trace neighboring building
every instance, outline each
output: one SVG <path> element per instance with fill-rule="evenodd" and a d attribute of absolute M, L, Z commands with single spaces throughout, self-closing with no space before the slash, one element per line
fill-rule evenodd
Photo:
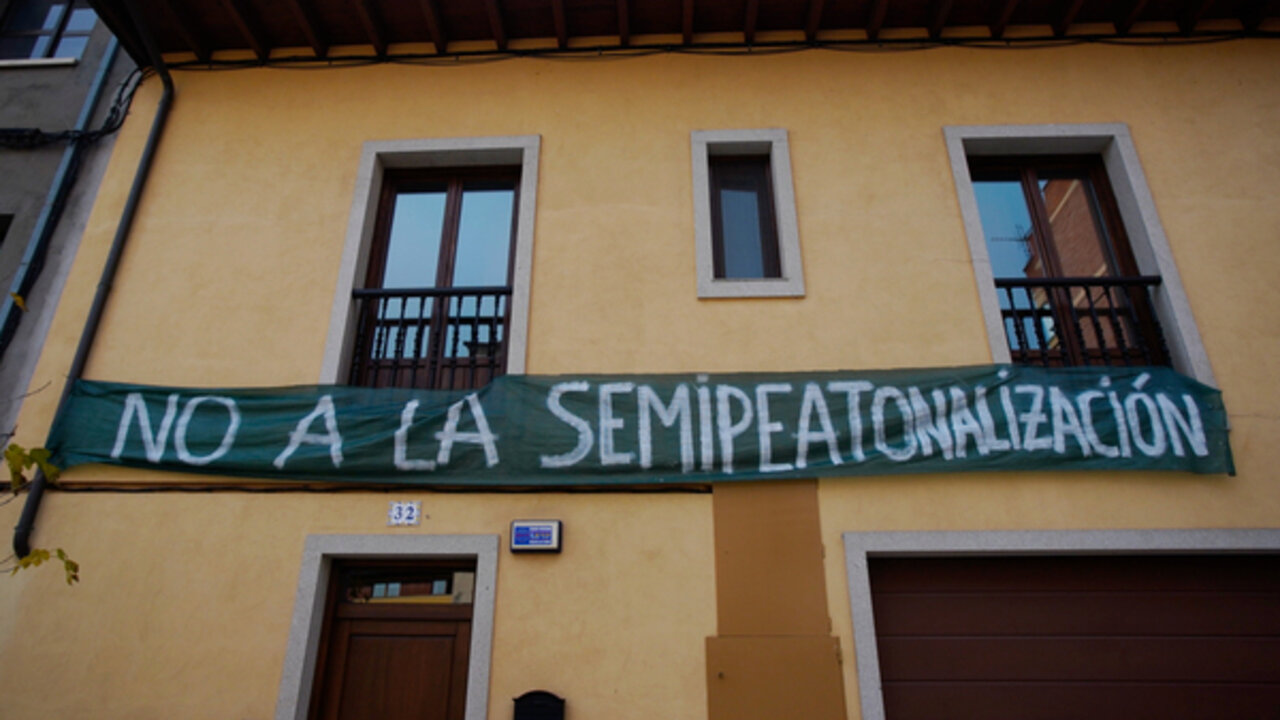
<path fill-rule="evenodd" d="M 524 717 L 511 702 L 564 698 L 564 718 L 650 718 L 1273 717 L 1280 706 L 1280 491 L 1275 351 L 1279 348 L 1280 2 L 1037 2 L 437 0 L 98 0 L 93 6 L 149 76 L 119 137 L 30 387 L 17 438 L 30 447 L 49 441 L 68 468 L 41 501 L 5 505 L 21 546 L 63 547 L 82 564 L 82 582 L 67 589 L 56 571 L 23 572 L 0 583 L 0 713 L 7 718 Z M 57 413 L 67 374 L 85 379 Z"/>
<path fill-rule="evenodd" d="M 95 141 L 71 139 L 69 132 L 92 133 L 105 123 L 118 87 L 134 64 L 117 49 L 109 31 L 86 1 L 8 0 L 0 4 L 0 284 L 5 289 L 0 301 L 0 436 L 7 445 L 85 224 L 113 142 L 113 135 L 105 134 Z M 56 395 L 57 388 L 39 391 Z"/>

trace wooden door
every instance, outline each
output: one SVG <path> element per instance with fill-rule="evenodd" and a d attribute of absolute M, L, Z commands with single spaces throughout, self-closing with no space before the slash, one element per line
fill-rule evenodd
<path fill-rule="evenodd" d="M 471 625 L 471 604 L 451 602 L 451 592 L 437 596 L 411 595 L 401 597 L 353 598 L 348 573 L 340 572 L 331 591 L 327 627 L 322 638 L 312 717 L 318 720 L 350 720 L 373 718 L 380 720 L 460 720 L 464 718 Z M 365 579 L 353 584 L 370 586 L 368 567 L 359 570 Z M 430 578 L 425 583 L 397 582 L 396 587 L 430 586 Z M 435 568 L 429 572 L 447 577 L 452 573 Z M 394 577 L 406 577 L 403 568 L 394 568 Z M 422 576 L 422 569 L 409 571 L 409 576 Z"/>

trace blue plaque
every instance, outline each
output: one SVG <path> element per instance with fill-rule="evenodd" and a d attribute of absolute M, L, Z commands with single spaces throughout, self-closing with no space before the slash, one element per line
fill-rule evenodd
<path fill-rule="evenodd" d="M 559 553 L 561 549 L 562 523 L 558 520 L 514 520 L 511 526 L 510 548 L 512 552 L 544 552 Z"/>

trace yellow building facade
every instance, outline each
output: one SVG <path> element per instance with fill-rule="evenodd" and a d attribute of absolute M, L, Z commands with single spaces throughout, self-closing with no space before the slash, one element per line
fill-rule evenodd
<path fill-rule="evenodd" d="M 1258 34 L 1215 42 L 1016 42 L 1005 45 L 876 45 L 849 29 L 849 46 L 547 54 L 444 57 L 428 61 L 173 68 L 174 98 L 83 376 L 94 380 L 189 388 L 249 388 L 344 382 L 339 298 L 358 283 L 379 182 L 395 165 L 494 164 L 465 153 L 498 146 L 497 164 L 522 167 L 518 231 L 525 233 L 525 339 L 508 371 L 536 375 L 845 371 L 969 366 L 1008 362 L 999 306 L 973 248 L 982 243 L 967 158 L 1005 155 L 1101 157 L 1140 264 L 1158 263 L 1180 294 L 1159 309 L 1176 371 L 1222 390 L 1237 474 L 1154 471 L 975 471 L 684 485 L 670 492 L 630 486 L 596 492 L 476 490 L 296 483 L 90 465 L 69 468 L 41 503 L 32 544 L 64 548 L 82 565 L 82 582 L 68 589 L 54 570 L 24 571 L 0 583 L 0 714 L 9 718 L 304 718 L 317 702 L 316 651 L 334 559 L 474 558 L 477 586 L 463 716 L 512 718 L 511 699 L 538 688 L 565 698 L 568 718 L 899 717 L 893 659 L 876 648 L 877 557 L 1182 556 L 1263 558 L 1270 570 L 1280 549 L 1275 355 L 1280 354 L 1280 254 L 1273 248 L 1280 225 L 1280 45 Z M 798 260 L 782 260 L 801 287 L 773 297 L 710 297 L 699 280 L 698 136 L 732 145 L 737 130 L 788 154 Z M 17 427 L 19 443 L 44 444 L 163 90 L 154 76 L 140 89 L 111 161 Z M 562 553 L 510 553 L 513 519 L 561 520 Z M 389 527 L 388 502 L 420 501 L 420 525 Z M 1267 703 L 1280 680 L 1258 669 L 1248 691 Z M 1278 629 L 1266 629 L 1260 658 L 1275 658 Z M 16 524 L 22 499 L 0 510 Z"/>

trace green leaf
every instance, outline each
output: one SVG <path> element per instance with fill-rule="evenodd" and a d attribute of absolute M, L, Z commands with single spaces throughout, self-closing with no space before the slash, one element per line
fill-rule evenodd
<path fill-rule="evenodd" d="M 67 584 L 72 585 L 79 581 L 79 564 L 70 558 L 62 548 L 58 548 L 52 553 L 47 549 L 35 548 L 28 555 L 18 560 L 15 566 L 8 574 L 13 575 L 23 569 L 38 567 L 55 556 L 62 563 Z"/>
<path fill-rule="evenodd" d="M 44 475 L 47 480 L 54 483 L 60 475 L 60 468 L 49 461 L 51 453 L 47 449 L 41 448 L 30 450 L 30 455 L 33 459 L 37 467 Z"/>
<path fill-rule="evenodd" d="M 28 568 L 37 567 L 51 558 L 48 550 L 40 548 L 35 548 L 28 555 L 18 560 L 17 568 Z"/>
<path fill-rule="evenodd" d="M 79 564 L 69 558 L 62 548 L 57 548 L 56 551 L 57 558 L 63 562 L 67 585 L 72 585 L 79 580 L 78 572 L 79 570 Z"/>
<path fill-rule="evenodd" d="M 30 466 L 31 461 L 25 449 L 14 442 L 4 451 L 4 457 L 10 473 L 11 483 L 11 490 L 16 491 L 26 483 L 25 474 L 25 469 Z"/>

